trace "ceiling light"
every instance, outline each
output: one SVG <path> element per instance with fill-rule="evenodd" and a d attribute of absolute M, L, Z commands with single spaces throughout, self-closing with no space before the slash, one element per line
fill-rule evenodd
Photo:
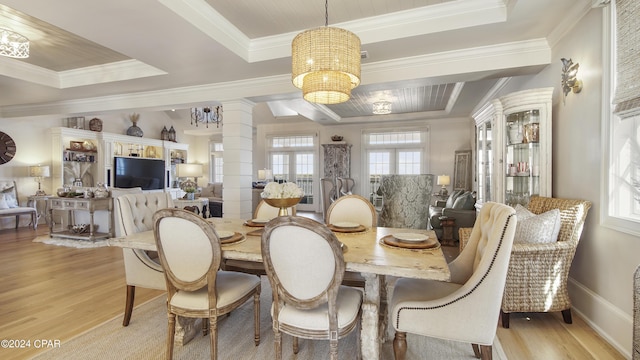
<path fill-rule="evenodd" d="M 222 125 L 222 106 L 217 106 L 213 107 L 191 108 L 191 125 L 195 124 L 198 128 L 198 123 L 202 123 L 206 124 L 207 129 L 209 124 L 216 124 L 216 128 Z"/>
<path fill-rule="evenodd" d="M 5 28 L 0 28 L 0 55 L 8 57 L 17 58 L 29 58 L 29 40 L 24 36 L 20 34 Z"/>
<path fill-rule="evenodd" d="M 373 103 L 373 114 L 387 114 L 391 113 L 392 103 L 388 101 L 384 100 L 380 100 L 382 101 L 377 101 Z"/>
<path fill-rule="evenodd" d="M 303 91 L 303 98 L 310 102 L 324 104 L 333 104 L 345 102 L 350 98 L 351 90 L 360 84 L 360 60 L 361 56 L 360 47 L 361 43 L 357 35 L 347 30 L 334 27 L 328 27 L 328 0 L 325 0 L 325 26 L 307 30 L 297 35 L 292 42 L 292 81 L 295 86 Z"/>

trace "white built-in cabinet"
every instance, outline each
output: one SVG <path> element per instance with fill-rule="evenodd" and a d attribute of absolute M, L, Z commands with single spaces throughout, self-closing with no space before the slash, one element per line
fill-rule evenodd
<path fill-rule="evenodd" d="M 52 181 L 53 189 L 61 188 L 65 185 L 73 186 L 75 181 L 79 179 L 84 187 L 94 187 L 99 183 L 103 183 L 109 186 L 113 186 L 114 166 L 114 157 L 129 157 L 163 159 L 165 163 L 166 176 L 165 191 L 170 192 L 174 198 L 181 196 L 181 191 L 178 187 L 175 175 L 175 164 L 187 161 L 188 145 L 155 139 L 136 137 L 125 135 L 60 127 L 52 129 Z"/>
<path fill-rule="evenodd" d="M 477 193 L 477 206 L 489 201 L 504 203 L 514 206 L 518 204 L 526 205 L 533 195 L 552 196 L 552 100 L 553 88 L 539 88 L 512 93 L 486 103 L 474 116 L 476 124 L 475 189 Z"/>

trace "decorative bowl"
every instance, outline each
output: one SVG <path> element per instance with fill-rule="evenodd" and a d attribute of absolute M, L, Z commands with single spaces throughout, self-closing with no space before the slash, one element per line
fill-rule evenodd
<path fill-rule="evenodd" d="M 89 231 L 90 227 L 90 225 L 88 224 L 77 224 L 75 225 L 69 225 L 69 229 L 74 233 L 80 234 Z M 98 226 L 99 225 L 94 225 L 94 231 L 96 231 Z"/>
<path fill-rule="evenodd" d="M 336 135 L 332 135 L 334 136 L 331 136 L 331 140 L 334 141 L 341 141 L 343 140 L 343 136 Z"/>
<path fill-rule="evenodd" d="M 297 198 L 262 198 L 266 203 L 273 207 L 280 208 L 278 216 L 285 216 L 289 215 L 287 208 L 291 207 L 299 203 L 302 197 Z"/>

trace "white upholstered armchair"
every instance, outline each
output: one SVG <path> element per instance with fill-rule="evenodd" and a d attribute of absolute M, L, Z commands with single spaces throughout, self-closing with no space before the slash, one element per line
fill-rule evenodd
<path fill-rule="evenodd" d="M 393 347 L 396 359 L 404 359 L 407 350 L 406 333 L 471 343 L 476 356 L 491 360 L 493 342 L 495 337 L 502 297 L 516 225 L 515 210 L 507 205 L 489 202 L 484 204 L 471 234 L 469 242 L 459 256 L 449 264 L 451 275 L 451 282 L 444 282 L 405 278 L 397 280 L 390 307 L 390 320 L 396 331 Z"/>
<path fill-rule="evenodd" d="M 170 193 L 158 192 L 152 193 L 141 193 L 122 195 L 114 198 L 114 213 L 116 228 L 116 236 L 127 236 L 141 231 L 153 230 L 153 215 L 157 210 L 174 207 Z M 127 289 L 125 311 L 123 322 L 123 326 L 128 326 L 134 305 L 135 291 L 136 286 L 147 288 L 162 290 L 166 289 L 164 274 L 156 253 L 150 253 L 143 250 L 123 248 Z"/>

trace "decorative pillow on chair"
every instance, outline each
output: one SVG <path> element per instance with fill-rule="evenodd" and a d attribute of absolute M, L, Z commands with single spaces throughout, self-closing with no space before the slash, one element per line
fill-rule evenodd
<path fill-rule="evenodd" d="M 445 208 L 452 208 L 458 196 L 462 194 L 464 192 L 461 190 L 456 190 L 451 193 L 447 199 L 446 202 Z"/>
<path fill-rule="evenodd" d="M 0 210 L 5 209 L 9 209 L 9 206 L 4 196 L 0 196 Z"/>
<path fill-rule="evenodd" d="M 474 209 L 475 199 L 472 192 L 468 191 L 459 195 L 455 200 L 452 207 L 454 209 L 472 210 Z"/>
<path fill-rule="evenodd" d="M 517 221 L 517 225 L 514 239 L 514 243 L 549 243 L 556 242 L 559 234 L 561 222 L 560 221 L 560 213 L 559 209 L 554 209 L 538 215 L 534 214 L 524 207 L 519 204 L 515 206 Z"/>

